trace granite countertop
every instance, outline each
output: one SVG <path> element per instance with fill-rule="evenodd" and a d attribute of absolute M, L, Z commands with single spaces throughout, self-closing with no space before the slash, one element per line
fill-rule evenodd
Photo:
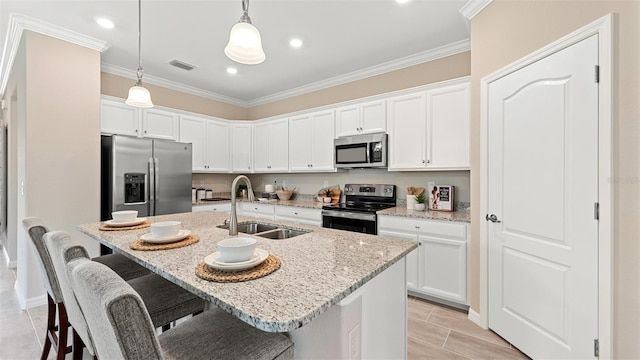
<path fill-rule="evenodd" d="M 287 206 L 298 207 L 303 208 L 322 209 L 324 203 L 312 200 L 278 200 L 260 201 L 256 199 L 254 202 L 263 204 L 267 204 Z M 199 201 L 192 205 L 196 206 L 205 205 L 211 205 L 229 203 L 231 200 L 222 200 L 218 201 Z M 243 202 L 248 202 L 249 200 L 245 198 L 238 198 L 237 201 L 238 203 Z"/>
<path fill-rule="evenodd" d="M 211 212 L 194 212 L 146 218 L 151 222 L 171 220 L 182 221 L 183 227 L 200 236 L 200 241 L 193 245 L 177 249 L 158 251 L 134 251 L 128 246 L 142 235 L 149 232 L 149 228 L 129 231 L 98 231 L 99 223 L 80 225 L 79 230 L 118 252 L 136 261 L 259 329 L 272 332 L 287 332 L 303 326 L 416 248 L 417 243 L 405 240 L 383 238 L 378 236 L 270 220 L 266 222 L 313 231 L 309 233 L 285 240 L 274 240 L 248 235 L 257 239 L 257 247 L 268 251 L 281 259 L 282 267 L 277 271 L 263 278 L 239 283 L 215 283 L 198 278 L 195 274 L 195 267 L 209 254 L 217 251 L 217 242 L 229 237 L 228 230 L 217 228 L 229 216 L 225 213 Z M 244 216 L 238 216 L 238 221 L 254 220 L 261 222 L 266 221 Z"/>
<path fill-rule="evenodd" d="M 376 212 L 379 215 L 385 215 L 403 217 L 415 218 L 433 220 L 439 220 L 470 223 L 472 221 L 466 211 L 445 212 L 443 211 L 418 211 L 406 208 L 407 207 L 395 207 Z"/>

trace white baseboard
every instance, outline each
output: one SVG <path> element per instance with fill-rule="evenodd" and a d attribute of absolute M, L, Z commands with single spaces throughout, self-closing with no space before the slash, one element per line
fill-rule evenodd
<path fill-rule="evenodd" d="M 48 304 L 46 292 L 44 295 L 40 295 L 35 297 L 27 298 L 23 298 L 19 290 L 19 286 L 17 280 L 14 285 L 14 289 L 17 295 L 19 303 L 21 310 L 26 310 L 35 307 L 44 305 Z"/>
<path fill-rule="evenodd" d="M 11 261 L 6 249 L 6 246 L 2 246 L 2 254 L 9 269 L 15 269 L 17 266 L 17 261 Z"/>
<path fill-rule="evenodd" d="M 469 308 L 468 313 L 468 319 L 477 325 L 485 329 L 489 329 L 481 324 L 481 319 L 480 314 L 473 310 L 474 309 Z"/>

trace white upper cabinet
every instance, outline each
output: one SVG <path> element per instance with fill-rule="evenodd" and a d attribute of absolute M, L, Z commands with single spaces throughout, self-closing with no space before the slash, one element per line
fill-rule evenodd
<path fill-rule="evenodd" d="M 167 111 L 153 108 L 149 109 L 142 109 L 142 136 L 168 140 L 178 140 L 178 119 L 179 117 L 177 113 Z"/>
<path fill-rule="evenodd" d="M 179 120 L 180 130 L 180 142 L 192 143 L 192 168 L 194 172 L 228 172 L 230 168 L 229 164 L 230 160 L 229 155 L 229 126 L 228 122 L 209 119 L 192 116 L 182 115 Z"/>
<path fill-rule="evenodd" d="M 139 109 L 125 104 L 124 101 L 118 101 L 103 99 L 101 101 L 101 133 L 135 136 L 139 136 L 140 122 L 140 113 Z"/>
<path fill-rule="evenodd" d="M 373 101 L 341 107 L 336 110 L 336 137 L 379 132 L 384 132 L 386 129 L 386 100 Z"/>
<path fill-rule="evenodd" d="M 422 90 L 421 92 L 393 97 L 387 100 L 389 141 L 388 148 L 388 170 L 405 169 L 426 169 L 426 150 L 425 146 L 426 128 L 426 94 Z"/>
<path fill-rule="evenodd" d="M 155 108 L 145 109 L 141 109 L 126 105 L 123 101 L 106 99 L 101 99 L 101 132 L 104 133 L 153 138 L 172 140 L 178 140 L 178 114 L 170 111 Z"/>
<path fill-rule="evenodd" d="M 470 147 L 470 83 L 465 83 L 438 88 L 427 91 L 427 132 L 429 140 L 427 144 L 427 159 L 429 168 L 442 169 L 468 169 L 470 165 L 469 157 Z"/>
<path fill-rule="evenodd" d="M 231 171 L 242 173 L 252 172 L 252 164 L 253 124 L 245 122 L 231 121 Z"/>
<path fill-rule="evenodd" d="M 284 172 L 288 171 L 289 155 L 288 119 L 280 119 L 254 123 L 254 172 Z"/>
<path fill-rule="evenodd" d="M 398 96 L 388 99 L 387 104 L 389 143 L 389 170 L 469 170 L 469 121 L 470 117 L 469 106 L 469 82 L 456 80 L 443 85 L 435 86 L 427 90 L 405 95 Z"/>
<path fill-rule="evenodd" d="M 289 123 L 289 169 L 292 171 L 335 171 L 334 162 L 334 148 L 333 144 L 335 119 L 333 110 L 326 110 L 290 118 Z"/>

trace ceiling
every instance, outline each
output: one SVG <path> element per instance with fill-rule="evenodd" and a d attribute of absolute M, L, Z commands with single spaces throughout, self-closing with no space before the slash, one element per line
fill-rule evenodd
<path fill-rule="evenodd" d="M 251 106 L 427 61 L 436 55 L 468 50 L 469 33 L 467 20 L 458 12 L 469 0 L 413 0 L 403 4 L 390 0 L 250 0 L 249 16 L 261 33 L 266 61 L 258 65 L 241 65 L 227 58 L 223 52 L 231 28 L 242 15 L 241 0 L 142 0 L 142 54 L 145 82 L 172 87 L 242 106 Z M 111 45 L 102 55 L 102 67 L 104 71 L 134 78 L 138 63 L 137 18 L 137 0 L 0 0 L 0 41 L 5 42 L 9 13 L 17 13 L 104 41 Z M 186 71 L 167 64 L 172 58 L 197 66 L 194 70 Z M 111 19 L 116 27 L 109 30 L 97 26 L 95 19 L 100 16 Z M 302 38 L 303 46 L 297 50 L 289 46 L 289 40 L 294 37 Z M 238 74 L 230 75 L 226 70 L 228 66 L 236 67 Z"/>

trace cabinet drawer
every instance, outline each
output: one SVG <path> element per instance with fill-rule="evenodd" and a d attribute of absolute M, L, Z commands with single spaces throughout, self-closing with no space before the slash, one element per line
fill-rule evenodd
<path fill-rule="evenodd" d="M 322 219 L 321 210 L 287 206 L 276 206 L 275 211 L 276 217 L 296 218 L 314 221 L 321 221 Z"/>
<path fill-rule="evenodd" d="M 378 216 L 378 225 L 379 229 L 394 230 L 407 232 L 408 231 L 420 234 L 428 235 L 450 239 L 455 239 L 463 241 L 466 241 L 467 235 L 467 224 L 454 223 L 432 220 L 426 220 L 386 216 Z"/>
<path fill-rule="evenodd" d="M 274 212 L 274 205 L 268 204 L 262 204 L 255 202 L 243 202 L 242 204 L 242 208 L 243 212 L 248 213 L 257 213 L 262 214 L 269 215 L 273 216 Z"/>

